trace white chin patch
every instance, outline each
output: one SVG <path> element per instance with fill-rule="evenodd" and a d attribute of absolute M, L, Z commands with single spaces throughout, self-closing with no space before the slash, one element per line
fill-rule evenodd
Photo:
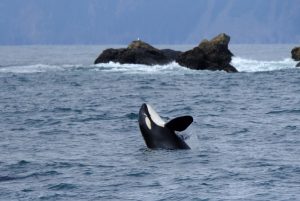
<path fill-rule="evenodd" d="M 150 131 L 152 127 L 151 125 L 151 122 L 148 117 L 145 117 L 145 121 L 147 126 Z"/>

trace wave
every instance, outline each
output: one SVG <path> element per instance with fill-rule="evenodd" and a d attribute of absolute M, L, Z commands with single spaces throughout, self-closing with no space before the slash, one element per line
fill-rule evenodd
<path fill-rule="evenodd" d="M 156 65 L 150 66 L 138 64 L 124 64 L 109 62 L 110 63 L 94 64 L 89 65 L 77 64 L 67 64 L 59 65 L 39 64 L 28 65 L 10 66 L 4 66 L 0 67 L 0 73 L 22 73 L 20 74 L 29 73 L 40 73 L 52 71 L 80 70 L 88 70 L 110 72 L 120 72 L 134 74 L 154 74 L 158 73 L 187 74 L 194 74 L 195 71 L 181 66 L 175 62 L 170 63 L 166 65 Z M 233 57 L 231 64 L 238 69 L 239 72 L 251 72 L 272 71 L 286 69 L 295 68 L 296 62 L 289 58 L 284 59 L 279 61 L 264 61 L 248 59 L 243 58 L 239 57 Z M 202 73 L 199 70 L 198 73 Z"/>
<path fill-rule="evenodd" d="M 63 68 L 61 66 L 57 65 L 39 64 L 34 64 L 32 65 L 27 65 L 11 66 L 1 67 L 0 69 L 0 73 L 19 73 L 23 74 L 28 73 L 39 73 L 43 72 L 54 71 L 63 70 Z"/>
<path fill-rule="evenodd" d="M 259 60 L 247 59 L 239 57 L 233 57 L 231 64 L 238 69 L 239 72 L 255 72 L 268 71 L 272 71 L 286 69 L 295 68 L 297 62 L 293 61 L 291 58 L 287 58 L 282 60 L 276 61 L 263 61 Z"/>
<path fill-rule="evenodd" d="M 165 65 L 154 65 L 150 67 L 146 65 L 132 64 L 122 64 L 110 62 L 105 64 L 97 64 L 97 66 L 104 69 L 101 70 L 110 71 L 120 72 L 143 73 L 153 73 L 172 72 L 191 73 L 195 73 L 195 71 L 181 66 L 175 62 Z M 233 57 L 231 64 L 236 67 L 239 72 L 253 72 L 270 71 L 274 71 L 278 70 L 295 68 L 297 62 L 296 62 L 290 58 L 285 59 L 277 61 L 264 61 L 249 59 L 238 57 Z"/>
<path fill-rule="evenodd" d="M 185 73 L 191 70 L 190 69 L 184 68 L 182 68 L 178 63 L 174 62 L 164 65 L 152 65 L 152 66 L 137 64 L 123 64 L 111 62 L 108 63 L 100 64 L 96 64 L 95 66 L 100 68 L 100 69 L 104 71 L 119 72 L 127 72 L 139 74 L 140 73 L 149 73 L 153 74 L 158 73 Z"/>
<path fill-rule="evenodd" d="M 165 73 L 187 73 L 191 71 L 190 69 L 184 68 L 175 62 L 170 63 L 166 65 L 156 65 L 150 66 L 138 64 L 124 64 L 109 62 L 110 63 L 94 64 L 87 65 L 77 64 L 68 64 L 58 65 L 40 64 L 28 65 L 10 66 L 0 67 L 0 73 L 14 73 L 18 74 L 35 73 L 39 73 L 55 71 L 89 70 L 92 71 L 115 72 L 127 73 L 134 74 L 151 74 L 160 73 L 158 74 Z"/>

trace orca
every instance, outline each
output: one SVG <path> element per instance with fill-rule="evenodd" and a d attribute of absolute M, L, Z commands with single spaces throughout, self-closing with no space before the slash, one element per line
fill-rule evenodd
<path fill-rule="evenodd" d="M 176 131 L 183 131 L 193 122 L 193 118 L 190 116 L 184 116 L 178 117 L 169 121 L 169 122 L 165 123 L 161 118 L 149 104 L 144 103 L 141 107 L 139 113 L 139 118 L 138 118 L 140 130 L 145 142 L 147 147 L 151 149 L 171 149 L 169 150 L 178 149 L 190 149 L 190 148 L 183 139 L 183 138 L 176 134 Z"/>

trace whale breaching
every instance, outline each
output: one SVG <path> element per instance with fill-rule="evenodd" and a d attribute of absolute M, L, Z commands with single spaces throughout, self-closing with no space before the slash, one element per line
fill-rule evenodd
<path fill-rule="evenodd" d="M 139 114 L 139 126 L 143 137 L 146 144 L 148 148 L 153 149 L 190 149 L 190 148 L 181 137 L 176 134 L 175 131 L 183 131 L 193 122 L 193 118 L 190 116 L 184 116 L 178 117 L 166 123 L 165 123 L 149 104 L 143 104 L 140 109 Z"/>

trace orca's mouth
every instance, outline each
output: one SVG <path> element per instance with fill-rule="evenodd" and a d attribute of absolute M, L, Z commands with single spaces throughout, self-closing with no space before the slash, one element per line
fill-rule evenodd
<path fill-rule="evenodd" d="M 148 105 L 144 103 L 141 107 L 140 111 L 140 115 L 142 115 L 149 118 L 150 116 L 147 106 Z"/>

